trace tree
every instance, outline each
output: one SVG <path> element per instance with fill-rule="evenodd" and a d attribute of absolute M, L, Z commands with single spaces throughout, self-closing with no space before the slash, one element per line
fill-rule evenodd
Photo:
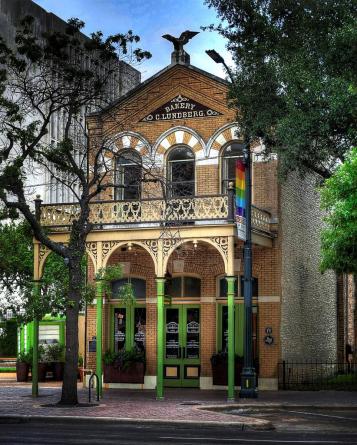
<path fill-rule="evenodd" d="M 112 81 L 120 59 L 140 61 L 151 56 L 148 52 L 131 48 L 140 39 L 130 31 L 125 34 L 117 34 L 104 39 L 101 32 L 93 33 L 90 38 L 84 38 L 80 31 L 85 24 L 77 19 L 70 19 L 64 32 L 43 33 L 39 36 L 35 34 L 32 17 L 26 17 L 21 23 L 17 33 L 14 48 L 10 48 L 2 38 L 0 42 L 0 93 L 0 124 L 1 144 L 0 198 L 4 205 L 2 217 L 22 215 L 29 224 L 36 239 L 65 261 L 68 271 L 68 291 L 65 297 L 66 331 L 65 371 L 61 399 L 62 404 L 77 404 L 78 319 L 84 276 L 82 264 L 87 236 L 93 228 L 90 218 L 90 203 L 106 188 L 114 185 L 106 182 L 112 173 L 107 167 L 105 141 L 97 145 L 91 153 L 91 168 L 87 171 L 87 149 L 85 137 L 78 137 L 78 132 L 85 130 L 80 118 L 82 112 L 105 105 L 107 85 Z M 36 216 L 26 194 L 25 179 L 34 169 L 33 165 L 38 165 L 45 169 L 71 192 L 77 204 L 76 216 L 70 226 L 68 244 L 54 242 Z M 52 118 L 60 115 L 64 133 L 56 143 L 47 143 L 47 136 Z"/>
<path fill-rule="evenodd" d="M 298 169 L 302 175 L 312 171 L 327 179 L 337 166 L 344 161 L 349 148 L 357 143 L 357 129 L 355 112 L 357 100 L 356 75 L 357 71 L 356 61 L 357 35 L 356 19 L 357 3 L 352 0 L 245 0 L 241 1 L 227 0 L 206 0 L 207 6 L 215 8 L 222 22 L 216 29 L 226 38 L 236 66 L 230 92 L 230 100 L 239 111 L 237 119 L 248 142 L 259 138 L 263 141 L 267 155 L 272 152 L 278 153 L 280 170 L 283 175 Z"/>
<path fill-rule="evenodd" d="M 322 253 L 321 268 L 323 272 L 328 269 L 332 269 L 339 273 L 346 273 L 357 274 L 357 148 L 353 148 L 346 160 L 324 184 L 320 190 L 321 194 L 321 205 L 323 210 L 327 212 L 325 219 L 326 225 L 322 232 Z"/>

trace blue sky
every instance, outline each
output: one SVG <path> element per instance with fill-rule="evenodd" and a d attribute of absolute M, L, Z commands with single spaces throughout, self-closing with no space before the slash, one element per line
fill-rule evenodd
<path fill-rule="evenodd" d="M 143 63 L 138 68 L 142 73 L 142 79 L 144 80 L 169 64 L 173 44 L 165 40 L 161 36 L 168 33 L 177 36 L 187 29 L 201 32 L 187 44 L 186 50 L 191 56 L 191 64 L 221 77 L 225 77 L 222 67 L 216 64 L 206 55 L 205 50 L 215 48 L 230 65 L 231 58 L 225 47 L 226 43 L 224 39 L 216 33 L 200 31 L 200 26 L 218 22 L 215 12 L 204 5 L 204 0 L 52 0 L 33 0 L 48 11 L 53 13 L 65 20 L 72 17 L 78 17 L 86 23 L 85 33 L 101 30 L 105 35 L 123 32 L 131 29 L 141 37 L 140 46 L 144 49 L 149 50 L 153 56 L 150 60 Z"/>

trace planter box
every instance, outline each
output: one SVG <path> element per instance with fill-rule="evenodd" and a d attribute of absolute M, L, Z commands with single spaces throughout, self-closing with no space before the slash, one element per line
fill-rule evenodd
<path fill-rule="evenodd" d="M 38 363 L 38 381 L 40 382 L 44 382 L 46 381 L 46 377 L 48 369 L 48 363 Z"/>
<path fill-rule="evenodd" d="M 213 385 L 221 385 L 228 386 L 228 370 L 227 361 L 216 361 L 218 362 L 212 365 Z M 235 387 L 240 385 L 241 374 L 243 365 L 242 365 L 241 361 L 235 360 Z"/>
<path fill-rule="evenodd" d="M 29 370 L 30 367 L 28 363 L 22 362 L 17 362 L 16 364 L 16 368 L 17 382 L 28 382 Z"/>
<path fill-rule="evenodd" d="M 144 363 L 138 363 L 132 363 L 128 368 L 124 369 L 116 367 L 113 365 L 104 365 L 104 383 L 139 383 L 143 384 L 144 380 L 145 368 Z"/>
<path fill-rule="evenodd" d="M 227 360 L 225 359 L 219 358 L 211 362 L 212 369 L 213 385 L 221 385 L 228 386 L 228 373 Z M 235 363 L 235 386 L 240 386 L 241 382 L 241 375 L 243 367 L 243 360 L 240 358 L 236 358 Z M 259 371 L 257 360 L 255 361 L 255 367 L 257 376 Z"/>

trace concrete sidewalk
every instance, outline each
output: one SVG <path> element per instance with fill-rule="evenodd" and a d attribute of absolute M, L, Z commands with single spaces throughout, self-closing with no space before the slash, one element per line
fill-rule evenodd
<path fill-rule="evenodd" d="M 155 392 L 150 390 L 134 390 L 112 389 L 106 390 L 98 406 L 61 407 L 56 405 L 60 397 L 60 387 L 44 384 L 40 385 L 40 395 L 37 399 L 32 398 L 30 384 L 19 386 L 0 386 L 0 422 L 35 419 L 50 419 L 78 421 L 90 418 L 102 421 L 125 421 L 165 423 L 227 424 L 246 429 L 271 429 L 273 425 L 269 421 L 221 413 L 220 409 L 231 407 L 256 406 L 265 407 L 284 407 L 288 406 L 332 408 L 348 408 L 357 409 L 357 392 L 324 391 L 308 392 L 277 391 L 269 392 L 261 392 L 258 399 L 239 399 L 238 395 L 235 403 L 226 403 L 226 391 L 208 391 L 193 389 L 176 389 L 166 388 L 165 393 L 165 398 L 162 402 L 155 399 Z M 79 392 L 80 403 L 88 403 L 88 391 L 81 388 Z"/>

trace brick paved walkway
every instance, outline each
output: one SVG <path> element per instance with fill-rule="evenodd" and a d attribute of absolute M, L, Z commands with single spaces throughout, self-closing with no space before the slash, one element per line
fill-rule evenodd
<path fill-rule="evenodd" d="M 10 415 L 31 416 L 54 416 L 58 417 L 67 416 L 73 417 L 78 416 L 124 419 L 167 421 L 216 422 L 243 423 L 251 422 L 259 427 L 261 420 L 244 418 L 215 411 L 208 411 L 202 408 L 209 407 L 228 406 L 225 391 L 206 391 L 194 389 L 166 389 L 164 401 L 156 401 L 154 391 L 144 390 L 127 390 L 115 389 L 105 390 L 104 395 L 98 406 L 67 408 L 55 406 L 43 406 L 57 403 L 60 397 L 60 387 L 58 383 L 40 384 L 40 397 L 36 399 L 31 398 L 31 384 L 6 386 L 4 381 L 0 387 L 0 416 Z M 252 400 L 244 400 L 237 398 L 236 405 L 256 405 L 271 406 L 275 405 L 328 406 L 334 407 L 338 406 L 353 407 L 357 409 L 357 393 L 324 391 L 314 392 L 277 392 L 261 392 L 258 399 Z M 88 390 L 80 388 L 79 393 L 80 403 L 88 403 Z"/>

